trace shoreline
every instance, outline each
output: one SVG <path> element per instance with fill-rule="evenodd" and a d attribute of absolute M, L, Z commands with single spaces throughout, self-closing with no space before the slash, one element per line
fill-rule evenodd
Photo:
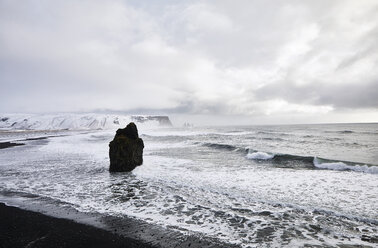
<path fill-rule="evenodd" d="M 68 247 L 72 248 L 81 247 L 104 247 L 108 248 L 117 247 L 144 248 L 167 247 L 216 248 L 226 247 L 235 248 L 240 247 L 233 244 L 225 243 L 214 238 L 204 237 L 201 235 L 185 234 L 181 232 L 165 228 L 156 224 L 152 224 L 135 218 L 126 216 L 118 217 L 100 214 L 101 213 L 87 213 L 81 212 L 66 203 L 32 194 L 26 194 L 18 192 L 0 192 L 0 248 L 27 247 Z M 13 141 L 0 142 L 0 149 L 4 149 L 19 146 L 25 145 L 25 143 L 16 143 Z M 37 141 L 47 139 L 55 136 L 38 136 L 29 138 L 17 139 L 16 142 L 29 141 Z"/>
<path fill-rule="evenodd" d="M 116 247 L 145 248 L 168 247 L 212 248 L 231 247 L 235 248 L 240 246 L 227 243 L 223 243 L 218 240 L 192 235 L 188 235 L 140 220 L 129 217 L 120 217 L 110 216 L 94 213 L 86 213 L 80 212 L 70 206 L 53 203 L 46 199 L 42 199 L 39 197 L 32 198 L 21 196 L 11 197 L 3 195 L 0 200 L 0 248 L 27 247 L 68 247 L 72 248 L 81 247 L 104 247 L 108 248 Z"/>
<path fill-rule="evenodd" d="M 21 247 L 107 247 L 153 248 L 154 246 L 129 238 L 121 236 L 93 226 L 78 223 L 71 220 L 52 217 L 39 213 L 20 209 L 16 207 L 8 206 L 0 202 L 0 248 Z"/>
<path fill-rule="evenodd" d="M 5 142 L 0 142 L 0 149 L 4 149 L 12 147 L 26 145 L 23 143 L 16 143 L 7 141 Z"/>

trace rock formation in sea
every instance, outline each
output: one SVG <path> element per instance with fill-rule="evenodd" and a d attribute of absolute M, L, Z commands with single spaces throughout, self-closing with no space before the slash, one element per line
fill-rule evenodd
<path fill-rule="evenodd" d="M 109 151 L 110 163 L 109 172 L 128 172 L 133 170 L 137 166 L 141 165 L 143 162 L 143 150 L 144 146 L 143 139 L 139 138 L 138 133 L 137 126 L 132 122 L 122 129 L 118 129 L 114 138 L 109 144 Z"/>

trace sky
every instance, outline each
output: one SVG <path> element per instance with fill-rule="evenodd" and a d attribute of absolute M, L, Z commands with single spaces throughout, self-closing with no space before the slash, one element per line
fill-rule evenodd
<path fill-rule="evenodd" d="M 352 122 L 378 122 L 378 1 L 374 0 L 239 0 L 195 1 L 169 0 L 165 1 L 151 0 L 130 1 L 122 0 L 67 0 L 63 1 L 33 0 L 20 2 L 12 0 L 0 0 L 0 113 L 111 112 L 139 114 L 168 114 L 181 121 L 185 120 L 209 124 L 214 123 L 268 124 L 289 123 Z"/>

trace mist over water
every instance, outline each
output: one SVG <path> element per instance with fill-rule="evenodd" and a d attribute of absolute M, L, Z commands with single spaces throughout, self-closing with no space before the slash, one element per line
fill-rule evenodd
<path fill-rule="evenodd" d="M 173 128 L 140 128 L 139 133 L 145 144 L 144 164 L 130 173 L 108 173 L 108 143 L 113 138 L 115 130 L 78 132 L 70 131 L 54 131 L 52 137 L 44 139 L 23 140 L 32 137 L 49 136 L 36 132 L 0 132 L 0 140 L 5 141 L 22 140 L 27 145 L 0 150 L 0 194 L 25 193 L 46 197 L 71 204 L 80 211 L 107 214 L 120 217 L 131 216 L 172 229 L 205 237 L 213 237 L 245 247 L 265 246 L 276 247 L 286 246 L 355 244 L 373 245 L 361 239 L 362 235 L 375 236 L 377 231 L 378 219 L 377 211 L 378 205 L 378 124 L 333 124 L 329 125 L 315 125 Z"/>

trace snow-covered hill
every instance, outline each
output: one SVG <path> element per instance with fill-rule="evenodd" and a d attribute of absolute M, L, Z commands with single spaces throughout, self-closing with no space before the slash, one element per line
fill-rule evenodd
<path fill-rule="evenodd" d="M 32 114 L 0 114 L 0 129 L 7 130 L 85 130 L 108 129 L 124 128 L 129 122 L 135 122 L 138 126 L 147 127 L 172 126 L 172 124 L 167 116 L 135 116 L 104 114 L 46 114 L 42 115 Z"/>

